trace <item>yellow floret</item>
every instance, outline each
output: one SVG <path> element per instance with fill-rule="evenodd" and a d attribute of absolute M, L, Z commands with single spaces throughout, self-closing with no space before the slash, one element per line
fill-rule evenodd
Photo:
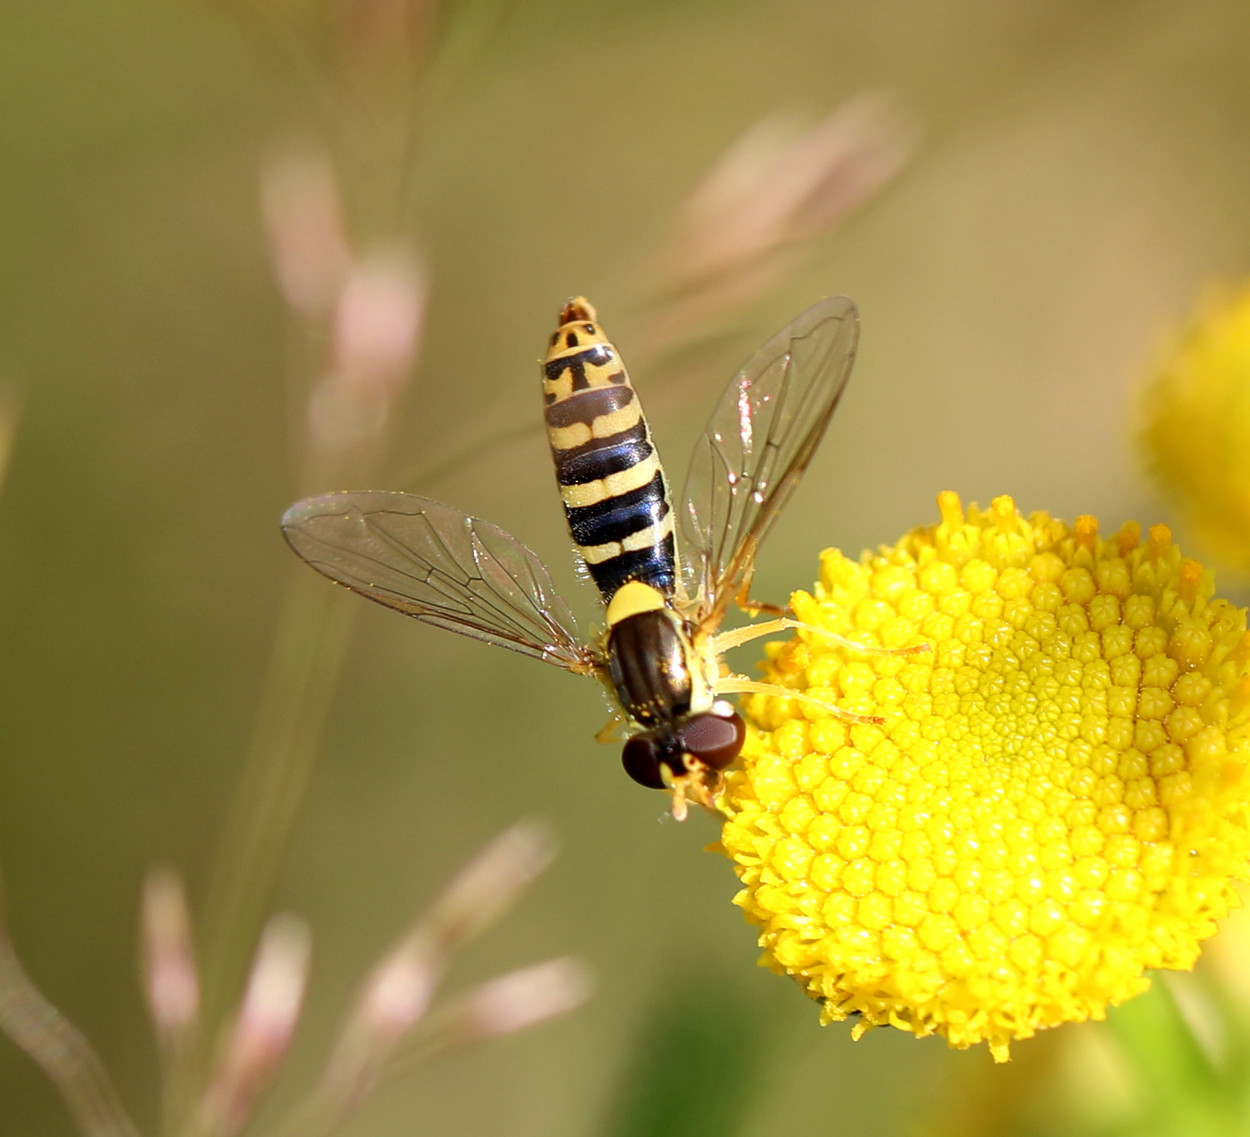
<path fill-rule="evenodd" d="M 759 929 L 764 965 L 793 977 L 821 1006 L 825 1023 L 857 1015 L 855 1038 L 877 1024 L 945 1037 L 955 1047 L 987 1042 L 996 1060 L 1006 1060 L 1010 1042 L 1064 1022 L 1088 1019 L 1146 989 L 1148 968 L 1191 968 L 1203 940 L 1237 900 L 1232 884 L 1250 868 L 1247 761 L 1250 757 L 1250 647 L 1244 612 L 1213 597 L 1209 574 L 1181 556 L 1165 527 L 1155 526 L 1144 543 L 1132 524 L 1105 540 L 1092 517 L 1068 525 L 1041 512 L 1024 518 L 1006 496 L 982 513 L 948 492 L 938 498 L 942 521 L 856 563 L 829 549 L 815 593 L 791 597 L 797 620 L 867 644 L 898 647 L 927 642 L 930 653 L 860 656 L 812 632 L 767 648 L 766 680 L 886 720 L 879 726 L 847 722 L 806 702 L 762 695 L 747 701 L 750 730 L 740 769 L 728 774 L 722 798 L 723 844 L 744 886 L 735 900 Z"/>

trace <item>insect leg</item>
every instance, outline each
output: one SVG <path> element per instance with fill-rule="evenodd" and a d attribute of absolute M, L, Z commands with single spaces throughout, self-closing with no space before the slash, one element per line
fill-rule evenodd
<path fill-rule="evenodd" d="M 667 787 L 672 794 L 671 813 L 675 821 L 682 821 L 689 815 L 689 806 L 693 803 L 701 806 L 714 813 L 719 813 L 715 798 L 721 783 L 720 773 L 706 770 L 691 770 L 685 774 L 666 778 Z"/>
<path fill-rule="evenodd" d="M 718 655 L 752 640 L 768 636 L 792 629 L 800 629 L 830 640 L 846 650 L 866 655 L 913 655 L 927 652 L 931 649 L 927 643 L 894 649 L 863 644 L 816 626 L 797 621 L 787 617 L 782 617 L 762 623 L 750 625 L 717 634 L 714 638 L 714 646 Z"/>
<path fill-rule="evenodd" d="M 735 597 L 735 603 L 743 611 L 753 618 L 757 617 L 763 613 L 780 617 L 789 611 L 789 607 L 750 599 L 750 590 L 754 573 L 754 563 L 747 570 Z"/>
<path fill-rule="evenodd" d="M 718 657 L 733 648 L 756 639 L 780 633 L 793 626 L 793 622 L 782 617 L 762 623 L 750 625 L 716 634 L 713 638 L 714 648 Z"/>
<path fill-rule="evenodd" d="M 850 722 L 881 726 L 885 720 L 880 716 L 856 714 L 838 706 L 802 692 L 776 685 L 761 682 L 735 675 L 729 675 L 719 679 L 713 684 L 716 695 L 741 693 L 762 694 L 785 698 L 791 698 L 807 704 L 819 707 L 837 717 Z"/>
<path fill-rule="evenodd" d="M 610 743 L 618 740 L 627 726 L 627 721 L 625 717 L 613 710 L 608 721 L 597 733 L 595 738 L 598 743 Z"/>

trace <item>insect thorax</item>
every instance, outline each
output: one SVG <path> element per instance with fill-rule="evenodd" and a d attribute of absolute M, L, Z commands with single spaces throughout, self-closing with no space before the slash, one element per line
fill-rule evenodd
<path fill-rule="evenodd" d="M 606 645 L 611 678 L 622 707 L 635 722 L 650 728 L 674 723 L 689 714 L 700 677 L 688 638 L 674 613 L 667 608 L 633 614 L 611 627 Z"/>
<path fill-rule="evenodd" d="M 566 304 L 542 365 L 546 424 L 559 487 L 572 538 L 606 604 L 625 581 L 641 580 L 670 597 L 676 588 L 673 518 L 666 481 L 639 401 L 615 349 L 597 324 L 594 309 L 579 297 Z"/>

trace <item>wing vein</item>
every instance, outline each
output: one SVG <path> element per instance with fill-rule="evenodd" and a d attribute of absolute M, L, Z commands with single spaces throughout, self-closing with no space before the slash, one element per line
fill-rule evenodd
<path fill-rule="evenodd" d="M 728 386 L 711 417 L 693 457 L 685 488 L 682 524 L 687 555 L 683 561 L 684 585 L 687 595 L 698 599 L 698 619 L 709 626 L 720 618 L 750 570 L 756 550 L 800 479 L 827 427 L 848 378 L 857 345 L 858 319 L 854 304 L 843 297 L 832 297 L 813 305 L 772 338 L 752 357 Z"/>
<path fill-rule="evenodd" d="M 329 494 L 296 503 L 283 518 L 283 531 L 296 553 L 322 574 L 369 599 L 436 626 L 442 627 L 583 673 L 600 668 L 598 653 L 584 644 L 571 612 L 556 592 L 544 565 L 532 552 L 505 531 L 431 500 L 400 493 L 373 492 Z"/>

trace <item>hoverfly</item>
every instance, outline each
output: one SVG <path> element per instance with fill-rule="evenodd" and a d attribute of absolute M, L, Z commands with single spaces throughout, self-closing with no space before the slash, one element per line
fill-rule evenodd
<path fill-rule="evenodd" d="M 675 818 L 685 817 L 688 800 L 711 806 L 722 771 L 737 758 L 744 742 L 745 722 L 720 695 L 765 691 L 796 697 L 796 693 L 727 673 L 720 656 L 732 646 L 802 625 L 747 597 L 758 547 L 802 476 L 833 414 L 851 370 L 858 338 L 858 311 L 849 299 L 832 296 L 812 306 L 765 343 L 729 383 L 695 449 L 676 526 L 668 486 L 636 393 L 591 304 L 579 297 L 566 303 L 541 368 L 546 425 L 571 536 L 605 606 L 603 633 L 584 637 L 538 556 L 502 529 L 426 498 L 397 492 L 342 492 L 313 497 L 293 505 L 282 518 L 283 533 L 297 555 L 331 580 L 401 613 L 601 680 L 612 698 L 615 716 L 599 737 L 605 742 L 616 725 L 628 730 L 621 761 L 630 776 L 644 786 L 671 790 Z M 727 632 L 717 631 L 733 601 L 755 617 L 768 609 L 776 618 Z M 675 544 L 675 527 L 681 529 L 681 556 Z M 870 721 L 829 706 L 845 718 Z"/>

